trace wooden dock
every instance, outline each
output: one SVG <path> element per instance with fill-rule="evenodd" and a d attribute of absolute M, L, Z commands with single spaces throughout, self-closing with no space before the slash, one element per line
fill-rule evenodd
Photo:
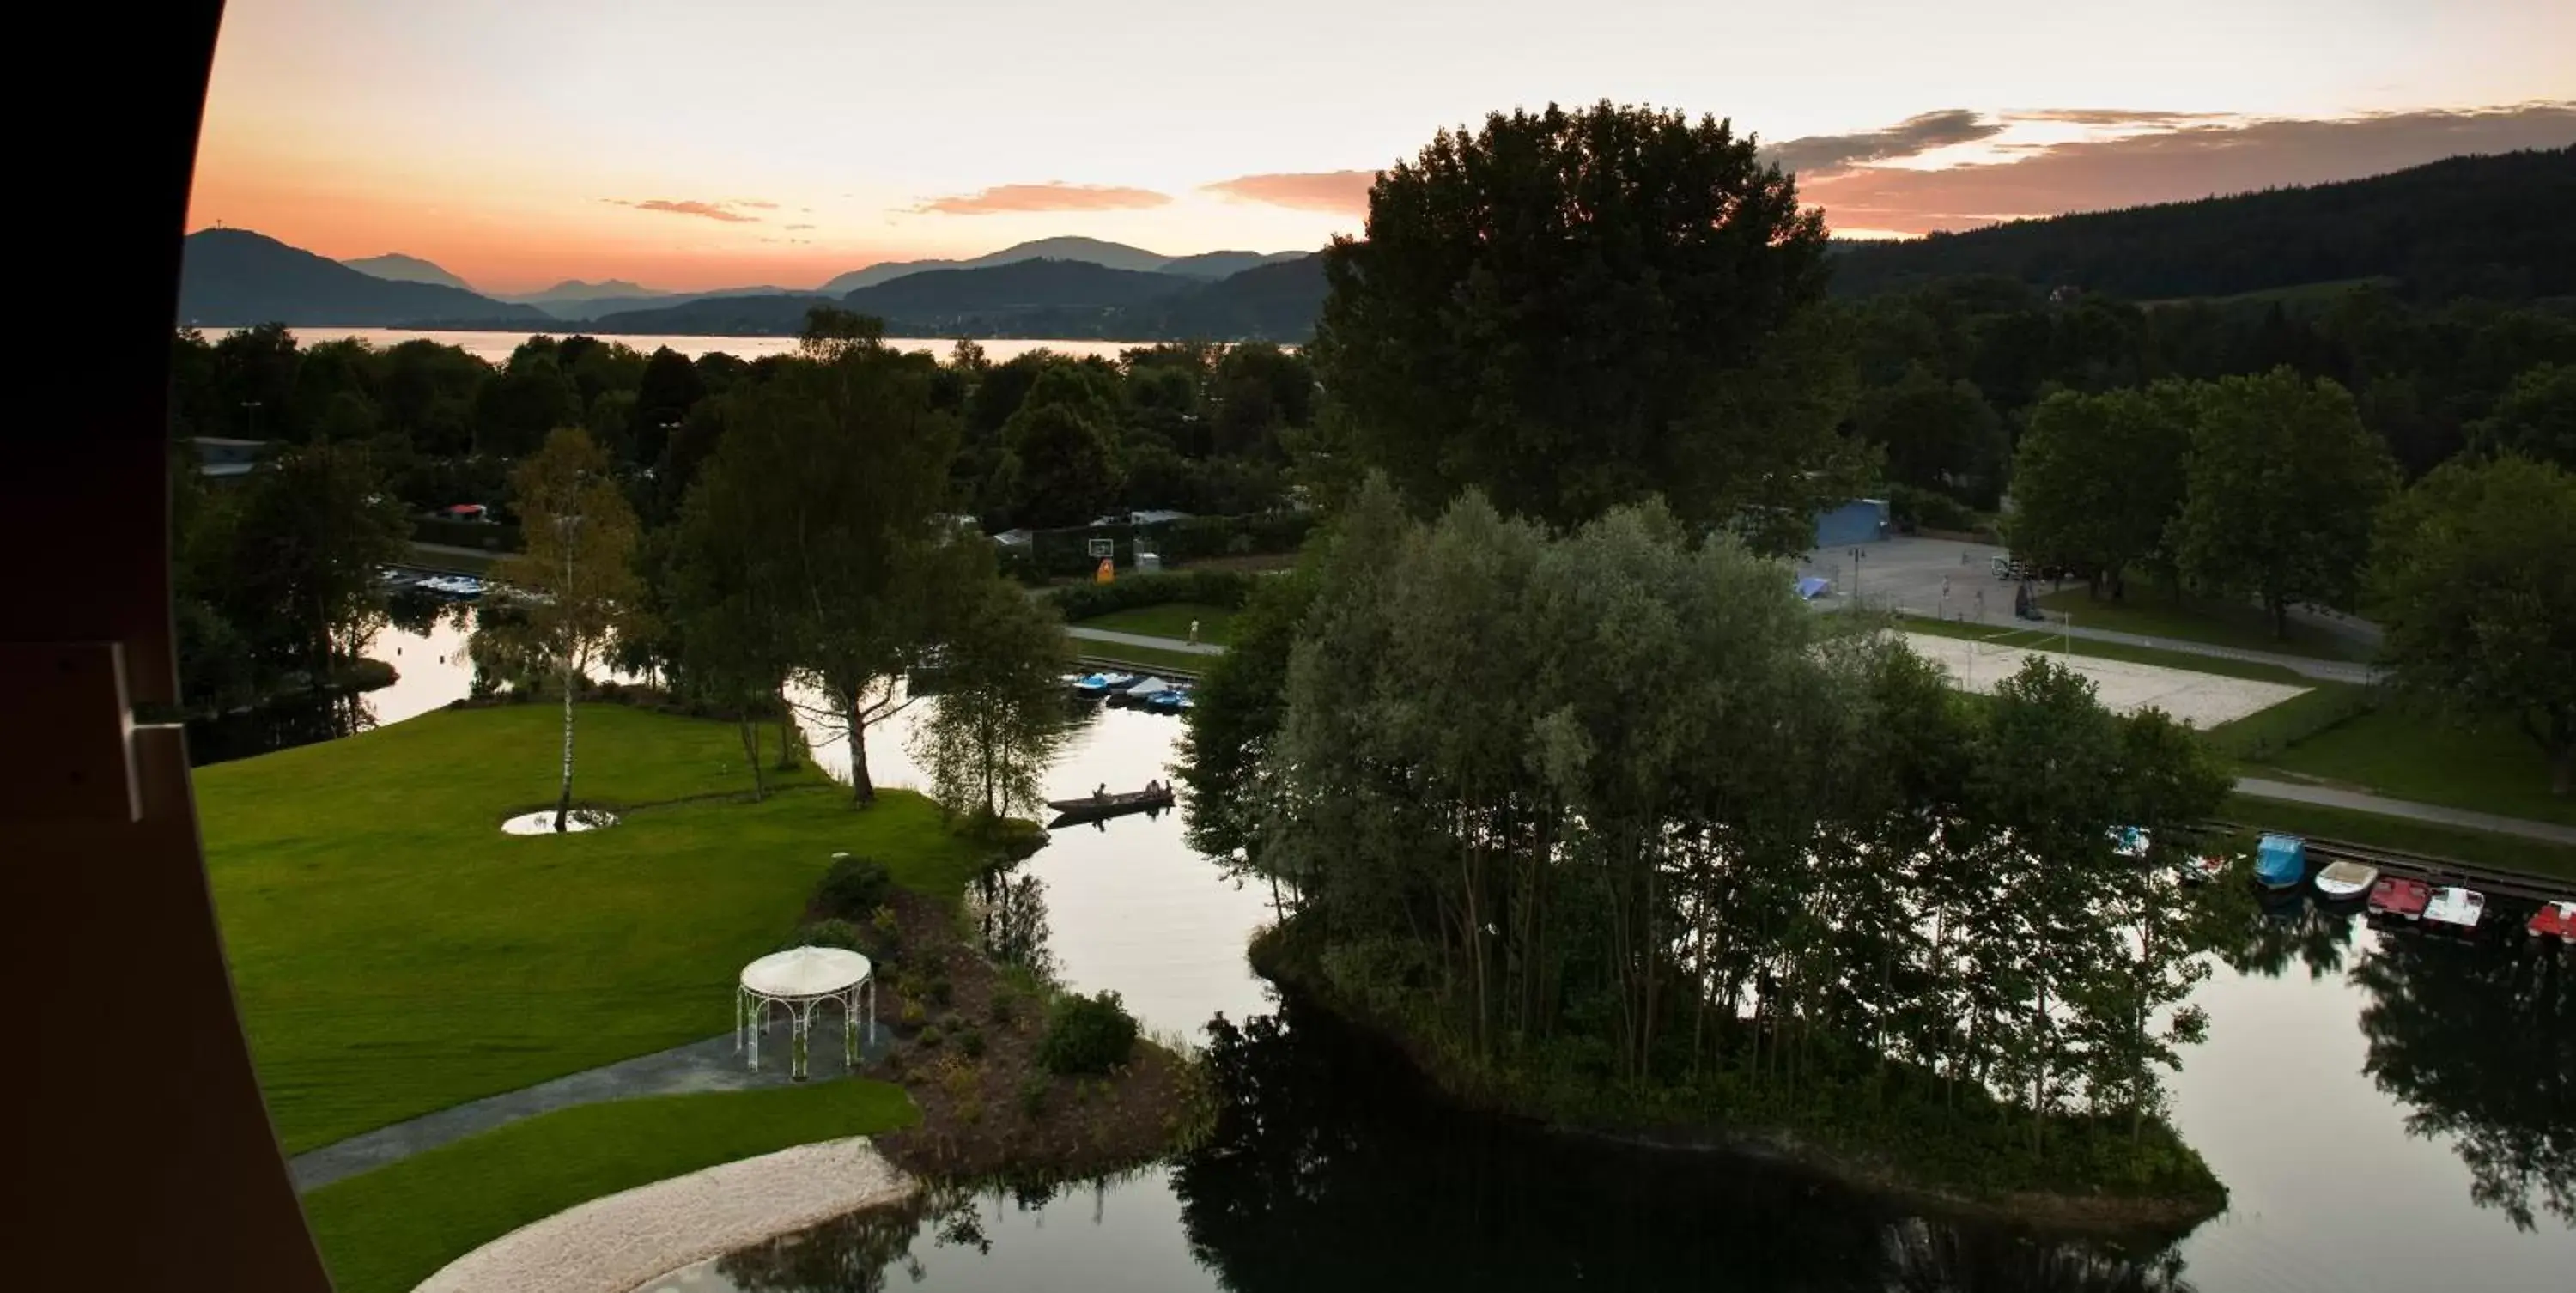
<path fill-rule="evenodd" d="M 2423 880 L 2434 887 L 2457 886 L 2472 889 L 2493 898 L 2502 897 L 2537 903 L 2576 895 L 2576 879 L 2466 863 L 2446 858 L 2371 845 L 2311 836 L 2295 836 L 2304 840 L 2307 853 L 2314 859 L 2357 861 L 2376 868 L 2383 874 Z M 2261 828 L 2240 823 L 2220 821 L 2210 825 L 2250 834 L 2266 833 Z M 2295 832 L 2267 832 L 2292 836 Z"/>

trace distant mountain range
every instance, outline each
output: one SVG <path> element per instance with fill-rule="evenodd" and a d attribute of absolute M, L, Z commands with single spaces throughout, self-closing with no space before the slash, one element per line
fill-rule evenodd
<path fill-rule="evenodd" d="M 2576 145 L 2554 149 L 2458 157 L 2359 180 L 2009 223 L 1915 240 L 1837 244 L 1832 290 L 1853 297 L 1938 278 L 1981 275 L 2008 277 L 2042 288 L 2069 286 L 2140 301 L 2222 296 L 2369 279 L 2392 280 L 2417 298 L 2576 296 Z"/>
<path fill-rule="evenodd" d="M 530 306 L 500 301 L 445 283 L 395 280 L 376 276 L 248 230 L 214 227 L 185 239 L 177 322 L 192 326 L 227 327 L 279 322 L 299 326 L 411 326 L 468 321 L 500 325 L 547 325 L 552 317 Z"/>
<path fill-rule="evenodd" d="M 490 294 L 492 299 L 530 305 L 566 321 L 586 321 L 616 312 L 677 307 L 708 299 L 754 296 L 837 296 L 923 273 L 996 267 L 1035 260 L 1074 262 L 1134 273 L 1158 273 L 1211 282 L 1258 266 L 1300 259 L 1304 252 L 1263 253 L 1227 250 L 1176 257 L 1123 244 L 1082 237 L 1059 237 L 1026 242 L 972 259 L 886 262 L 839 275 L 810 292 L 770 285 L 687 292 L 658 289 L 619 279 L 596 283 L 570 279 L 538 292 Z M 435 283 L 471 292 L 471 284 L 431 262 L 405 255 L 385 255 L 343 262 L 371 276 L 396 281 Z"/>
<path fill-rule="evenodd" d="M 375 278 L 393 281 L 431 284 L 470 292 L 474 290 L 469 283 L 430 261 L 401 254 L 387 254 L 340 262 L 351 268 Z"/>

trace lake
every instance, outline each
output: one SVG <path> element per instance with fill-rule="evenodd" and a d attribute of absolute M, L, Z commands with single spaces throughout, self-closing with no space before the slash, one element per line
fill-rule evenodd
<path fill-rule="evenodd" d="M 426 340 L 463 349 L 494 364 L 505 362 L 513 351 L 535 333 L 515 331 L 443 330 L 316 326 L 292 329 L 303 345 L 343 338 L 358 339 L 380 349 L 413 340 Z M 721 352 L 748 359 L 795 352 L 798 342 L 796 337 L 595 334 L 647 354 L 666 346 L 693 359 L 708 353 Z M 1114 359 L 1124 350 L 1154 343 L 1134 341 L 1011 339 L 978 339 L 978 345 L 997 363 L 1040 348 L 1075 356 L 1098 356 Z M 887 338 L 887 344 L 895 348 L 946 355 L 955 344 L 953 339 Z M 561 337 L 584 334 L 583 322 L 570 320 L 542 335 Z"/>
<path fill-rule="evenodd" d="M 2039 1239 L 2006 1227 L 1957 1225 L 1741 1157 L 1639 1153 L 1531 1133 L 1456 1113 L 1422 1097 L 1404 1069 L 1327 1021 L 1303 1019 L 1245 1045 L 1221 1133 L 1202 1151 L 1119 1178 L 1049 1190 L 958 1194 L 907 1212 L 852 1218 L 694 1267 L 648 1286 L 673 1293 L 920 1288 L 948 1293 L 1041 1289 L 1246 1290 L 1670 1288 L 1747 1290 L 1898 1289 L 2527 1293 L 2570 1288 L 2576 1246 L 2576 956 L 2511 937 L 2476 945 L 2393 932 L 2297 898 L 2267 900 L 2194 999 L 2210 1012 L 2210 1036 L 2172 1080 L 2174 1122 L 2232 1192 L 2231 1209 L 2170 1246 L 2139 1253 Z M 1070 987 L 1119 990 L 1151 1030 L 1194 1037 L 1214 1013 L 1238 1022 L 1282 1008 L 1244 963 L 1243 944 L 1270 915 L 1266 889 L 1237 886 L 1187 847 L 1176 814 L 1064 829 L 1023 868 L 1041 882 L 1052 958 Z M 1168 775 L 1179 721 L 1142 711 L 1087 710 L 1046 784 L 1051 798 Z M 441 639 L 398 637 L 405 682 L 377 716 L 393 722 L 414 703 L 466 690 L 460 658 Z M 880 785 L 916 784 L 897 720 L 869 739 L 870 769 Z M 846 753 L 824 742 L 817 759 L 846 769 Z"/>

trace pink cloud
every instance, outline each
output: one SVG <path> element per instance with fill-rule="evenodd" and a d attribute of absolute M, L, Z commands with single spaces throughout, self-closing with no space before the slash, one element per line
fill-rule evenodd
<path fill-rule="evenodd" d="M 737 205 L 764 205 L 768 204 L 715 202 L 658 199 L 635 201 L 631 200 L 604 199 L 610 202 L 639 210 L 693 216 L 730 223 L 757 222 L 758 217 L 743 214 L 728 208 Z"/>
<path fill-rule="evenodd" d="M 2384 173 L 2460 154 L 2563 147 L 2576 138 L 2576 102 L 2546 102 L 2480 110 L 2389 113 L 2337 120 L 2263 120 L 2184 123 L 2114 139 L 2077 141 L 2031 148 L 2010 161 L 1924 170 L 1869 165 L 1801 179 L 1801 200 L 1823 207 L 1834 226 L 1911 234 L 1968 227 L 2002 220 L 2184 200 L 2289 185 L 2325 183 Z M 2143 121 L 2151 114 L 2121 114 L 2129 121 Z"/>
<path fill-rule="evenodd" d="M 917 213 L 976 215 L 1011 212 L 1086 211 L 1147 209 L 1167 205 L 1173 199 L 1159 192 L 1131 187 L 1070 184 L 1058 180 L 1043 183 L 998 185 L 975 193 L 927 199 L 913 209 Z"/>
<path fill-rule="evenodd" d="M 1366 170 L 1347 170 L 1315 173 L 1277 173 L 1248 175 L 1204 185 L 1201 190 L 1233 199 L 1295 209 L 1350 215 L 1366 214 L 1369 190 L 1378 172 Z"/>

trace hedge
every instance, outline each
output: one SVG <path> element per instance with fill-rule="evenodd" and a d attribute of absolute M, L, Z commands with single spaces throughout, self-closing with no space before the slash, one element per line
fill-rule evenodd
<path fill-rule="evenodd" d="M 1247 604 L 1255 585 L 1255 575 L 1226 570 L 1187 570 L 1170 572 L 1121 576 L 1112 583 L 1070 585 L 1056 589 L 1050 594 L 1069 623 L 1137 607 L 1178 603 L 1194 603 L 1234 609 Z"/>
<path fill-rule="evenodd" d="M 1001 563 L 1005 573 L 1033 581 L 1085 575 L 1096 569 L 1099 558 L 1091 555 L 1089 545 L 1092 539 L 1109 539 L 1114 545 L 1113 559 L 1120 569 L 1133 568 L 1138 543 L 1171 566 L 1220 556 L 1295 552 L 1317 521 L 1310 513 L 1275 512 L 1235 516 L 1194 517 L 1139 527 L 1124 526 L 1078 527 L 1035 531 L 1025 549 L 1007 549 Z"/>

